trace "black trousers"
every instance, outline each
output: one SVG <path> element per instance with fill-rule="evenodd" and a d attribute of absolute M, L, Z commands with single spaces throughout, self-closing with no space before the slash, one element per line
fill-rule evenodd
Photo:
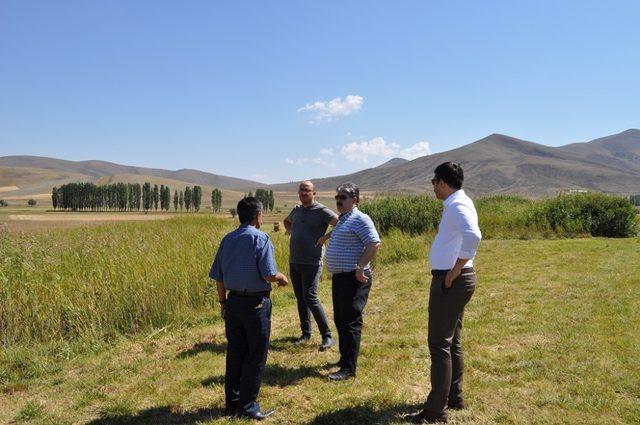
<path fill-rule="evenodd" d="M 322 271 L 322 265 L 318 264 L 314 265 L 290 263 L 290 275 L 292 284 L 297 301 L 298 312 L 300 320 L 301 329 L 303 336 L 311 336 L 312 330 L 310 316 L 312 314 L 318 326 L 320 333 L 323 337 L 331 337 L 331 332 L 328 323 L 327 317 L 318 297 L 317 291 Z"/>
<path fill-rule="evenodd" d="M 256 400 L 260 389 L 268 352 L 270 335 L 272 303 L 269 297 L 243 297 L 231 295 L 226 301 L 225 327 L 227 342 L 225 384 L 226 408 L 237 407 L 239 413 L 254 414 L 260 411 L 260 407 Z"/>
<path fill-rule="evenodd" d="M 367 302 L 372 282 L 372 276 L 370 271 L 366 269 L 365 274 L 370 280 L 365 284 L 360 283 L 355 277 L 355 272 L 335 274 L 332 277 L 332 294 L 334 310 L 334 319 L 338 334 L 339 343 L 340 359 L 339 364 L 340 368 L 347 369 L 354 372 L 356 371 L 361 339 L 361 335 L 363 323 L 363 311 Z"/>
<path fill-rule="evenodd" d="M 461 341 L 461 334 L 464 309 L 471 298 L 476 287 L 476 276 L 474 272 L 464 272 L 455 280 L 449 289 L 444 288 L 445 274 L 437 274 L 433 276 L 430 289 L 428 329 L 428 342 L 431 358 L 431 369 L 430 373 L 431 389 L 426 402 L 425 409 L 436 416 L 442 413 L 446 410 L 448 402 L 456 403 L 462 400 L 462 387 L 464 363 Z"/>

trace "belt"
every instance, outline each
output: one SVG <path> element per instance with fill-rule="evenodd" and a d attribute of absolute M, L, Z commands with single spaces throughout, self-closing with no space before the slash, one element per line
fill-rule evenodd
<path fill-rule="evenodd" d="M 442 276 L 447 274 L 450 270 L 440 270 L 434 269 L 430 271 L 433 276 Z M 461 274 L 468 273 L 475 273 L 475 271 L 473 267 L 468 267 L 470 268 L 464 268 L 461 270 Z"/>
<path fill-rule="evenodd" d="M 229 293 L 230 296 L 247 297 L 265 297 L 269 298 L 270 296 L 270 291 L 257 291 L 253 292 L 244 290 L 242 291 L 230 290 Z"/>

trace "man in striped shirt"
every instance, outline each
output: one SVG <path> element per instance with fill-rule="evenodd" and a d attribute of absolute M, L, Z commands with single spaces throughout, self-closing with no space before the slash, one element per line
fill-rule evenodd
<path fill-rule="evenodd" d="M 372 276 L 369 263 L 375 255 L 380 245 L 380 238 L 370 217 L 357 209 L 359 198 L 359 189 L 355 184 L 345 183 L 337 187 L 336 203 L 337 209 L 340 214 L 338 222 L 329 236 L 331 240 L 326 253 L 326 263 L 328 271 L 332 274 L 332 293 L 335 323 L 338 333 L 340 357 L 338 364 L 339 370 L 329 375 L 330 380 L 339 381 L 355 377 L 360 344 L 364 310 L 372 284 Z"/>

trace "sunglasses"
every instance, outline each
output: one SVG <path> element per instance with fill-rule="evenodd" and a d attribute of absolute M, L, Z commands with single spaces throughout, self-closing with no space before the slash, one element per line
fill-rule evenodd
<path fill-rule="evenodd" d="M 345 200 L 351 196 L 343 195 L 337 195 L 333 198 L 335 198 L 335 200 L 341 200 L 341 201 Z"/>

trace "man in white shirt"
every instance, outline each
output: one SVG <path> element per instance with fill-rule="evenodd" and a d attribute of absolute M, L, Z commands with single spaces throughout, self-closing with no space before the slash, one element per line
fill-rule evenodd
<path fill-rule="evenodd" d="M 440 165 L 435 169 L 432 184 L 437 198 L 443 201 L 443 211 L 437 234 L 431 247 L 429 259 L 432 270 L 429 305 L 428 341 L 431 358 L 431 390 L 423 410 L 410 419 L 415 423 L 448 422 L 448 408 L 461 409 L 465 407 L 462 395 L 463 357 L 461 341 L 461 332 L 464 309 L 476 287 L 476 277 L 472 262 L 482 236 L 478 224 L 478 217 L 473 202 L 461 189 L 464 178 L 463 171 L 459 164 L 447 162 Z"/>

